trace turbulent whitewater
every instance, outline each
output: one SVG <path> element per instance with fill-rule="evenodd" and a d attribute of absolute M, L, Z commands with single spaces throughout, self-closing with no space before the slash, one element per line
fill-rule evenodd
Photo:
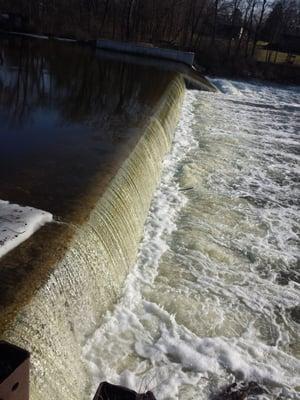
<path fill-rule="evenodd" d="M 107 313 L 98 329 L 86 340 L 84 354 L 94 386 L 91 393 L 101 380 L 124 384 L 136 390 L 153 390 L 158 399 L 208 399 L 224 386 L 235 381 L 255 381 L 262 385 L 266 392 L 260 399 L 300 399 L 300 352 L 299 329 L 300 318 L 299 233 L 299 164 L 300 90 L 294 87 L 267 86 L 262 84 L 215 79 L 214 83 L 221 93 L 187 92 L 180 124 L 177 130 L 171 154 L 166 158 L 161 184 L 154 197 L 146 225 L 137 263 L 132 273 L 128 276 L 121 300 L 112 312 Z"/>

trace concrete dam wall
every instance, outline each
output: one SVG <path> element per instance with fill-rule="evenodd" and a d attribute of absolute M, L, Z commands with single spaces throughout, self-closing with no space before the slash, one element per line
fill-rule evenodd
<path fill-rule="evenodd" d="M 20 57 L 20 43 L 15 39 L 15 47 L 5 41 L 1 43 L 6 66 L 19 68 L 7 68 L 3 78 L 1 108 L 6 119 L 16 122 L 14 134 L 26 136 L 28 148 L 24 145 L 19 153 L 15 147 L 8 156 L 8 148 L 2 148 L 1 161 L 9 165 L 9 174 L 0 171 L 1 184 L 0 198 L 50 211 L 54 216 L 55 222 L 45 226 L 24 243 L 0 259 L 0 337 L 27 349 L 32 352 L 31 387 L 31 399 L 84 399 L 88 397 L 89 381 L 81 355 L 81 345 L 103 315 L 118 299 L 122 285 L 136 258 L 138 246 L 153 193 L 159 181 L 164 156 L 170 149 L 184 94 L 184 81 L 180 74 L 173 73 L 96 59 L 89 49 L 71 48 L 63 44 L 53 43 L 39 45 L 38 41 L 22 40 L 22 56 Z M 40 128 L 32 133 L 41 120 L 44 128 L 42 136 Z M 1 140 L 11 133 L 8 128 L 3 131 Z M 30 87 L 30 94 L 25 90 Z"/>

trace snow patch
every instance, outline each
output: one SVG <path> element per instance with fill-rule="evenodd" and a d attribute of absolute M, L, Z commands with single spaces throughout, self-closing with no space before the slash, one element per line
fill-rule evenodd
<path fill-rule="evenodd" d="M 12 204 L 7 201 L 0 200 L 0 258 L 26 240 L 41 227 L 47 223 L 53 220 L 52 214 L 41 210 L 30 207 L 24 207 L 16 204 Z"/>

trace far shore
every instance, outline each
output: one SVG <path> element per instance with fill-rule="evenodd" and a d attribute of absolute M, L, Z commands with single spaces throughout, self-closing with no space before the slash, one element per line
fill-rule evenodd
<path fill-rule="evenodd" d="M 204 75 L 215 76 L 234 79 L 257 79 L 268 82 L 289 85 L 300 85 L 300 66 L 285 64 L 278 64 L 258 62 L 252 59 L 230 58 L 223 57 L 214 49 L 208 52 L 195 52 L 196 56 L 196 70 Z M 0 30 L 0 34 L 5 35 L 19 35 L 30 36 L 45 39 L 49 39 L 62 40 L 72 42 L 76 42 L 85 45 L 96 46 L 96 40 L 92 39 L 85 39 L 79 38 L 75 35 L 70 35 L 66 36 L 58 33 L 56 34 L 34 31 L 12 31 Z M 164 43 L 163 47 L 178 50 L 187 51 L 187 49 L 181 49 L 171 44 Z"/>

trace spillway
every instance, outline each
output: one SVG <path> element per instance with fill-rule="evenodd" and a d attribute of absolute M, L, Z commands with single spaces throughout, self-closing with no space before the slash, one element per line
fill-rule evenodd
<path fill-rule="evenodd" d="M 43 227 L 29 239 L 0 259 L 0 337 L 27 349 L 32 353 L 31 384 L 31 399 L 86 399 L 90 383 L 81 353 L 82 343 L 100 322 L 101 317 L 118 299 L 122 285 L 136 258 L 137 250 L 154 190 L 160 179 L 162 161 L 170 149 L 184 94 L 184 81 L 180 74 L 96 58 L 92 50 L 74 45 L 25 39 L 0 38 L 3 62 L 0 72 L 0 120 L 2 128 L 0 135 L 0 199 L 22 205 L 35 207 L 53 214 L 54 222 Z"/>
<path fill-rule="evenodd" d="M 300 327 L 299 222 L 299 126 L 299 87 L 279 86 L 258 82 L 214 79 L 221 91 L 216 94 L 192 91 L 186 93 L 180 122 L 174 136 L 172 150 L 165 159 L 161 182 L 153 198 L 136 264 L 126 281 L 121 298 L 112 311 L 107 312 L 94 334 L 87 338 L 84 351 L 93 381 L 93 393 L 101 380 L 123 385 L 142 392 L 151 390 L 158 400 L 188 400 L 229 399 L 300 400 Z M 229 394 L 228 387 L 234 382 L 234 390 Z"/>

